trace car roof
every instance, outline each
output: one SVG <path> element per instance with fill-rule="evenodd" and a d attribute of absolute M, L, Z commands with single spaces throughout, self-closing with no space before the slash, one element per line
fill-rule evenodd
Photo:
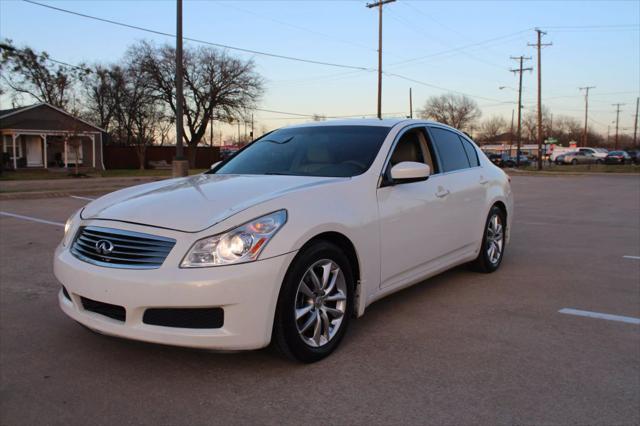
<path fill-rule="evenodd" d="M 370 119 L 352 119 L 330 120 L 304 123 L 282 127 L 285 128 L 316 127 L 329 126 L 361 126 L 382 127 L 386 127 L 390 128 L 395 126 L 400 123 L 405 124 L 436 124 L 447 127 L 451 127 L 440 123 L 428 120 L 397 118 L 392 118 L 378 119 L 372 118 Z"/>

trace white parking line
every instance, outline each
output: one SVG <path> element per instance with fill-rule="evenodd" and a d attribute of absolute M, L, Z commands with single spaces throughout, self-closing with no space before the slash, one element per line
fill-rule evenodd
<path fill-rule="evenodd" d="M 63 227 L 64 227 L 64 224 L 62 223 L 45 220 L 28 216 L 26 216 L 0 211 L 0 216 L 4 216 L 16 218 L 35 222 L 52 225 Z"/>
<path fill-rule="evenodd" d="M 96 199 L 92 198 L 79 196 L 70 195 L 71 198 L 75 198 L 76 199 L 92 201 Z"/>
<path fill-rule="evenodd" d="M 636 256 L 626 255 L 624 256 L 623 257 L 623 258 L 636 260 L 640 260 L 640 256 Z"/>
<path fill-rule="evenodd" d="M 640 318 L 608 314 L 589 311 L 580 310 L 569 308 L 564 308 L 558 311 L 560 313 L 579 316 L 594 318 L 623 322 L 633 324 L 640 324 Z"/>

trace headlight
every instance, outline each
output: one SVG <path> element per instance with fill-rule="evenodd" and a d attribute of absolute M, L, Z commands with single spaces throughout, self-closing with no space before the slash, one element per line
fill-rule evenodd
<path fill-rule="evenodd" d="M 280 210 L 261 217 L 221 234 L 198 240 L 190 249 L 180 264 L 182 268 L 207 267 L 249 262 L 256 260 L 269 241 L 286 222 L 287 218 L 286 210 Z"/>
<path fill-rule="evenodd" d="M 79 213 L 82 209 L 79 209 L 70 216 L 65 223 L 64 228 L 64 234 L 62 242 L 62 245 L 66 247 L 69 243 L 69 241 L 73 233 L 73 229 L 75 229 L 75 226 Z"/>

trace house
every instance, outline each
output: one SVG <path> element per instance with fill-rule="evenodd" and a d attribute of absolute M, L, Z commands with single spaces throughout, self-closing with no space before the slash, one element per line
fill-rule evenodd
<path fill-rule="evenodd" d="M 15 170 L 22 168 L 66 168 L 77 164 L 82 167 L 104 170 L 103 159 L 103 137 L 105 130 L 100 128 L 47 103 L 39 103 L 33 105 L 12 109 L 0 110 L 0 138 L 2 142 L 2 162 L 9 161 L 4 165 Z"/>

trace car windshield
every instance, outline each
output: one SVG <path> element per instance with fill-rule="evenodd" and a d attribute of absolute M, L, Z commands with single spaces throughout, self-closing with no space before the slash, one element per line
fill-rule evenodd
<path fill-rule="evenodd" d="M 217 174 L 288 175 L 304 176 L 349 177 L 361 174 L 369 169 L 390 129 L 390 127 L 345 125 L 343 126 L 317 126 L 286 128 L 274 131 L 255 141 L 226 162 L 210 172 Z"/>
<path fill-rule="evenodd" d="M 610 154 L 608 155 L 615 156 L 619 156 L 624 154 L 623 152 L 619 151 L 613 151 L 608 153 Z"/>

